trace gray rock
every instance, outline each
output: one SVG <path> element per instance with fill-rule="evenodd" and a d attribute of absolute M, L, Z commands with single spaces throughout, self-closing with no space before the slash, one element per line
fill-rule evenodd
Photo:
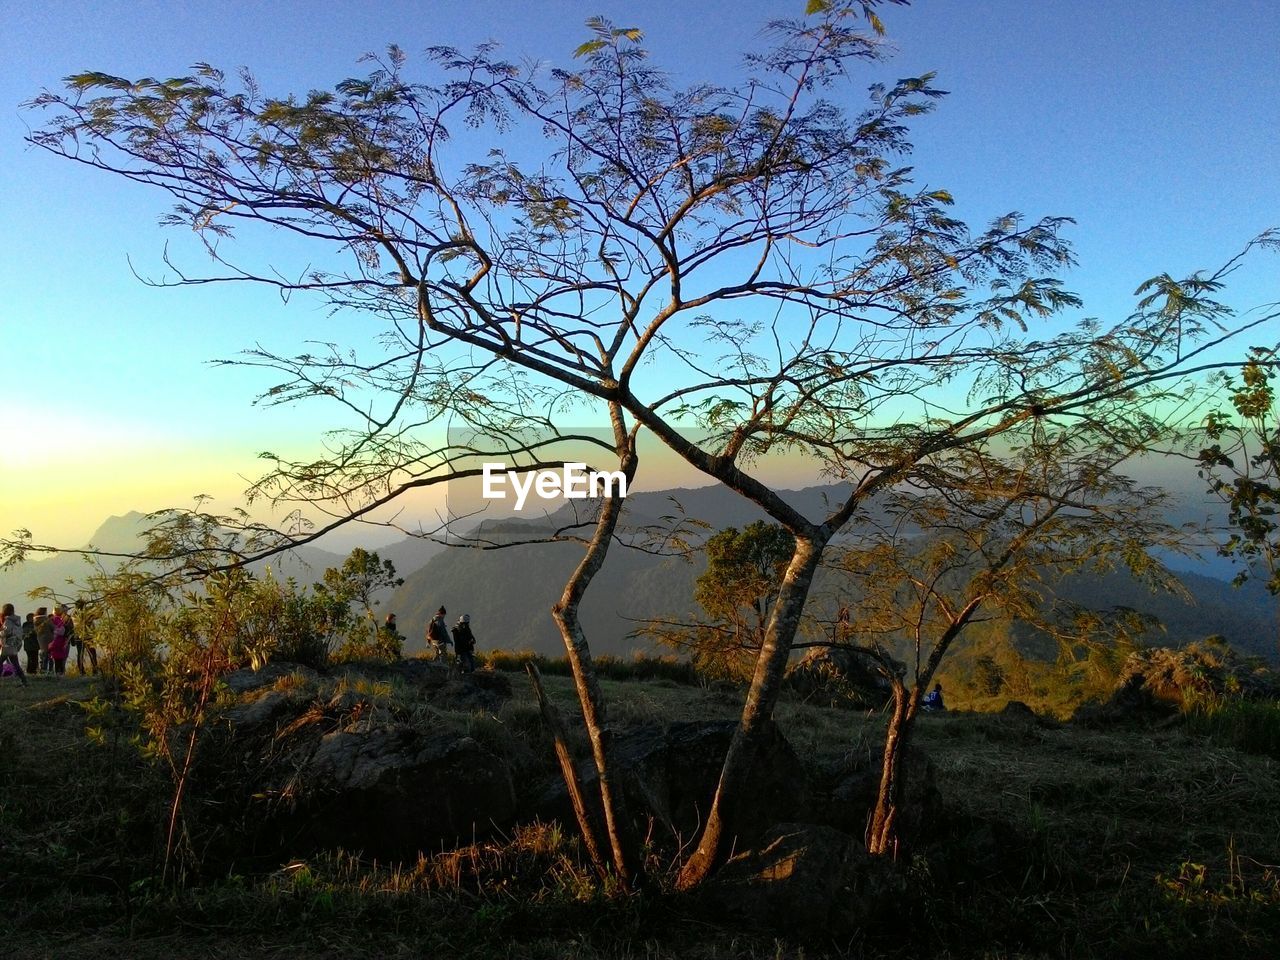
<path fill-rule="evenodd" d="M 269 690 L 256 698 L 233 707 L 224 714 L 225 721 L 230 724 L 234 734 L 242 736 L 263 731 L 272 732 L 285 720 L 294 718 L 310 699 L 310 694 L 298 695 L 291 691 Z"/>
<path fill-rule="evenodd" d="M 737 721 L 690 721 L 661 727 L 644 726 L 619 734 L 614 745 L 615 763 L 621 774 L 624 801 L 638 829 L 646 828 L 649 816 L 673 838 L 686 840 L 695 835 L 707 816 Z M 769 726 L 761 754 L 756 760 L 746 794 L 751 800 L 735 817 L 735 832 L 745 842 L 753 841 L 771 824 L 806 814 L 811 804 L 808 777 L 793 749 L 776 727 Z M 573 816 L 564 784 L 557 778 L 534 806 L 535 816 L 572 824 Z M 589 801 L 598 807 L 597 774 L 589 760 L 579 765 L 579 775 Z"/>
<path fill-rule="evenodd" d="M 883 753 L 881 749 L 847 769 L 829 788 L 829 793 L 815 800 L 811 819 L 857 836 L 863 836 L 878 795 Z M 942 818 L 943 802 L 936 781 L 936 768 L 928 756 L 918 747 L 912 747 L 905 762 L 905 785 L 901 799 L 897 821 L 899 838 L 907 844 L 923 839 Z"/>
<path fill-rule="evenodd" d="M 246 668 L 230 672 L 222 680 L 234 693 L 241 694 L 271 686 L 284 677 L 297 674 L 313 689 L 319 680 L 319 674 L 312 668 L 299 664 L 282 661 L 267 662 L 259 671 Z"/>
<path fill-rule="evenodd" d="M 1112 696 L 1104 703 L 1082 705 L 1072 717 L 1073 722 L 1094 725 L 1166 723 L 1199 698 L 1223 696 L 1257 700 L 1280 700 L 1280 677 L 1257 660 L 1242 657 L 1228 646 L 1211 639 L 1179 649 L 1151 648 L 1132 652 L 1125 663 Z"/>
<path fill-rule="evenodd" d="M 891 697 L 890 683 L 867 657 L 839 648 L 814 647 L 787 672 L 787 687 L 809 702 L 832 706 L 856 709 L 880 709 Z"/>
<path fill-rule="evenodd" d="M 445 732 L 428 734 L 404 725 L 381 725 L 363 721 L 324 735 L 310 758 L 299 768 L 292 787 L 297 809 L 290 819 L 295 841 L 364 851 L 366 855 L 389 860 L 410 860 L 418 855 L 486 835 L 511 824 L 516 814 L 515 793 L 511 774 L 505 763 L 474 740 Z"/>
<path fill-rule="evenodd" d="M 783 823 L 770 828 L 755 848 L 732 857 L 699 894 L 700 901 L 726 920 L 774 930 L 792 931 L 808 937 L 847 937 L 872 919 L 891 899 L 901 895 L 902 883 L 890 864 L 879 858 L 871 858 L 853 836 L 827 826 L 801 823 Z"/>

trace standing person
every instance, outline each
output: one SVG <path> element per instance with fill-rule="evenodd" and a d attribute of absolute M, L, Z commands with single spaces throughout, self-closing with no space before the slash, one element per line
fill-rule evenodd
<path fill-rule="evenodd" d="M 427 643 L 435 650 L 435 660 L 445 660 L 447 653 L 447 649 L 450 643 L 450 637 L 449 630 L 445 623 L 446 611 L 442 605 L 428 624 L 426 632 Z"/>
<path fill-rule="evenodd" d="M 455 653 L 463 670 L 468 673 L 474 672 L 475 668 L 474 654 L 475 646 L 475 638 L 470 626 L 470 614 L 464 614 L 458 620 L 452 631 Z"/>
<path fill-rule="evenodd" d="M 20 663 L 19 654 L 23 648 L 22 621 L 16 613 L 13 603 L 6 603 L 0 611 L 0 629 L 3 633 L 2 659 L 11 665 L 15 674 L 25 688 L 29 684 Z"/>
<path fill-rule="evenodd" d="M 69 642 L 76 654 L 76 662 L 79 675 L 85 675 L 84 656 L 88 652 L 92 673 L 96 675 L 98 671 L 97 652 L 93 637 L 94 625 L 94 615 L 83 599 L 77 599 L 75 603 L 75 619 L 69 618 Z"/>
<path fill-rule="evenodd" d="M 53 625 L 46 606 L 37 608 L 34 621 L 37 635 L 39 659 L 39 673 L 44 674 L 52 672 L 52 663 L 49 653 L 49 647 L 53 639 Z"/>
<path fill-rule="evenodd" d="M 23 625 L 23 645 L 27 659 L 26 672 L 33 674 L 38 673 L 39 653 L 39 646 L 34 619 L 34 613 L 29 612 Z"/>
<path fill-rule="evenodd" d="M 395 660 L 402 656 L 404 638 L 399 634 L 395 613 L 388 613 L 383 624 L 379 630 L 377 640 L 377 648 L 379 653 L 389 659 Z"/>
<path fill-rule="evenodd" d="M 53 668 L 53 672 L 58 675 L 65 675 L 65 665 L 69 653 L 67 608 L 65 604 L 59 604 L 50 619 L 52 624 L 51 637 L 48 649 Z"/>

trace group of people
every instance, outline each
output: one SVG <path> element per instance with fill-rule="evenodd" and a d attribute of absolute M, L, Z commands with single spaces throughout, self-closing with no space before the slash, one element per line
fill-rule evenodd
<path fill-rule="evenodd" d="M 427 646 L 434 651 L 438 660 L 447 657 L 448 647 L 452 644 L 460 669 L 469 673 L 475 671 L 475 662 L 474 655 L 476 643 L 470 624 L 470 614 L 462 614 L 450 631 L 446 624 L 446 610 L 442 605 L 428 624 L 425 637 Z"/>
<path fill-rule="evenodd" d="M 77 666 L 81 674 L 85 674 L 85 657 L 87 653 L 93 672 L 97 673 L 97 651 L 90 636 L 90 620 L 81 604 L 77 603 L 78 624 L 66 604 L 58 604 L 52 613 L 44 606 L 26 614 L 25 622 L 16 614 L 14 603 L 6 603 L 0 611 L 0 634 L 3 640 L 3 652 L 0 658 L 0 675 L 13 676 L 26 686 L 28 674 L 65 674 L 67 661 L 72 650 L 76 652 Z M 21 658 L 24 653 L 26 660 L 25 670 Z"/>

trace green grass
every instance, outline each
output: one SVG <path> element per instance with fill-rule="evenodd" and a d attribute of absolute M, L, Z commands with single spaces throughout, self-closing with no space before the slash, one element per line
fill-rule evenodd
<path fill-rule="evenodd" d="M 1226 696 L 1195 701 L 1185 711 L 1188 727 L 1192 733 L 1203 736 L 1214 743 L 1232 747 L 1239 750 L 1280 759 L 1280 703 L 1269 701 L 1254 701 L 1235 696 Z"/>
<path fill-rule="evenodd" d="M 111 726 L 101 747 L 85 741 L 83 702 L 94 695 L 88 680 L 35 680 L 28 690 L 0 681 L 0 892 L 9 920 L 6 957 L 315 957 L 386 956 L 649 958 L 794 958 L 826 955 L 885 957 L 1153 957 L 1274 955 L 1280 942 L 1280 769 L 1274 757 L 1192 723 L 1158 732 L 1048 727 L 991 714 L 959 713 L 920 719 L 916 743 L 931 756 L 948 812 L 934 839 L 901 864 L 913 880 L 910 895 L 853 943 L 793 943 L 772 934 L 727 928 L 666 888 L 667 873 L 643 896 L 611 900 L 587 869 L 573 833 L 555 824 L 528 825 L 505 837 L 389 869 L 334 850 L 307 860 L 231 870 L 178 891 L 160 891 L 151 881 L 166 783 Z M 505 756 L 523 780 L 548 776 L 555 767 L 526 678 L 513 672 L 514 698 L 496 711 L 434 717 Z M 739 695 L 727 688 L 609 678 L 603 682 L 614 727 L 737 716 Z M 876 751 L 883 717 L 787 701 L 776 718 L 801 757 L 818 768 Z M 324 681 L 323 696 L 346 691 L 368 698 L 380 714 L 406 716 L 428 710 L 402 684 Z M 568 678 L 547 676 L 548 693 L 570 719 L 577 708 Z M 307 681 L 289 677 L 283 685 L 306 694 Z M 570 736 L 585 755 L 585 737 L 575 728 Z"/>

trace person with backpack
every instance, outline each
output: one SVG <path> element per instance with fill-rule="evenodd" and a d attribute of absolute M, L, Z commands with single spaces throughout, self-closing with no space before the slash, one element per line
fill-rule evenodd
<path fill-rule="evenodd" d="M 37 638 L 37 645 L 39 657 L 38 673 L 47 674 L 52 672 L 52 661 L 49 654 L 49 648 L 53 638 L 53 625 L 47 607 L 42 606 L 36 609 L 34 622 Z"/>
<path fill-rule="evenodd" d="M 435 651 L 435 659 L 444 660 L 447 656 L 447 649 L 450 644 L 450 634 L 445 622 L 446 612 L 445 608 L 441 606 L 429 623 L 426 632 L 426 638 L 428 645 Z"/>
<path fill-rule="evenodd" d="M 464 614 L 458 620 L 452 631 L 452 636 L 455 652 L 461 667 L 467 674 L 475 671 L 474 653 L 475 647 L 475 638 L 470 626 L 470 614 Z"/>
<path fill-rule="evenodd" d="M 22 623 L 12 603 L 6 603 L 0 611 L 0 629 L 3 641 L 1 659 L 12 668 L 12 672 L 21 682 L 24 687 L 29 685 L 19 659 L 19 654 L 22 650 Z"/>
<path fill-rule="evenodd" d="M 22 626 L 23 646 L 27 660 L 26 671 L 31 674 L 38 673 L 39 655 L 39 645 L 34 618 L 34 613 L 28 611 L 25 621 Z"/>

